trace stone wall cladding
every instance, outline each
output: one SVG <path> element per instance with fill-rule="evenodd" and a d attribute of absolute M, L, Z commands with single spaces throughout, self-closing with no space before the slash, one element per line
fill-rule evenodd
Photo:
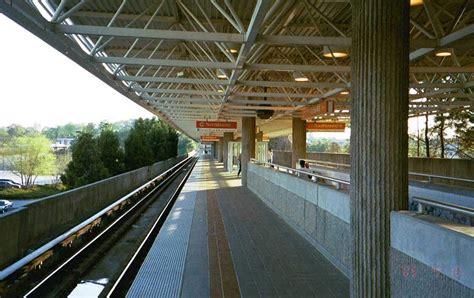
<path fill-rule="evenodd" d="M 317 249 L 349 278 L 351 274 L 351 255 L 350 220 L 349 211 L 350 213 L 349 194 L 313 183 L 305 178 L 296 177 L 249 163 L 248 172 L 248 188 L 254 192 L 261 200 L 311 243 Z M 321 195 L 329 197 L 321 199 Z M 339 207 L 333 204 L 342 204 Z"/>
<path fill-rule="evenodd" d="M 474 297 L 474 290 L 443 274 L 437 271 L 437 267 L 431 267 L 407 255 L 392 247 L 390 256 L 391 278 L 391 297 L 397 298 L 408 297 L 425 297 L 429 298 L 434 297 Z M 453 268 L 455 274 L 462 274 L 462 271 L 456 272 L 457 268 Z"/>

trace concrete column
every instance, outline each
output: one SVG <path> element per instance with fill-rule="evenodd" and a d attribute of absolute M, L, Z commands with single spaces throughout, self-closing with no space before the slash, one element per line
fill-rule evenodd
<path fill-rule="evenodd" d="M 221 137 L 220 136 L 219 141 L 217 144 L 217 161 L 222 162 L 223 162 L 223 138 Z"/>
<path fill-rule="evenodd" d="M 256 117 L 242 117 L 242 145 L 241 164 L 242 186 L 247 186 L 247 164 L 250 160 L 250 158 L 255 158 L 255 141 L 256 121 Z"/>
<path fill-rule="evenodd" d="M 232 141 L 233 139 L 233 132 L 224 132 L 223 141 L 223 158 L 224 170 L 227 171 L 229 170 L 228 165 L 228 153 L 229 155 L 228 148 L 228 143 Z"/>
<path fill-rule="evenodd" d="M 351 293 L 351 297 L 390 297 L 390 211 L 395 210 L 406 209 L 408 194 L 407 120 L 408 112 L 409 45 L 409 0 L 352 0 L 352 90 L 351 133 L 351 186 L 350 195 L 352 204 L 351 219 L 353 246 L 353 275 Z"/>
<path fill-rule="evenodd" d="M 306 158 L 306 121 L 299 118 L 292 118 L 292 162 L 291 167 L 294 168 L 300 158 Z"/>

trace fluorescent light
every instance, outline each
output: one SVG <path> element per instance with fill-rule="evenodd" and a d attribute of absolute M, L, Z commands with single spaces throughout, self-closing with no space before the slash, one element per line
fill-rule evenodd
<path fill-rule="evenodd" d="M 308 82 L 309 80 L 303 73 L 298 71 L 294 71 L 293 74 L 294 80 L 298 82 Z"/>
<path fill-rule="evenodd" d="M 220 79 L 226 79 L 228 78 L 226 73 L 221 69 L 217 69 L 217 77 Z"/>
<path fill-rule="evenodd" d="M 341 91 L 340 94 L 343 95 L 348 95 L 349 93 L 349 91 Z"/>
<path fill-rule="evenodd" d="M 348 57 L 348 53 L 346 49 L 340 47 L 334 46 L 328 47 L 330 46 L 324 46 L 323 49 L 323 56 L 327 58 L 333 58 L 331 57 L 338 58 L 343 58 Z"/>
<path fill-rule="evenodd" d="M 422 0 L 410 0 L 410 6 L 417 6 L 423 4 L 424 1 Z"/>
<path fill-rule="evenodd" d="M 435 56 L 440 57 L 447 57 L 451 56 L 451 52 L 448 50 L 441 50 L 437 52 L 436 51 Z"/>

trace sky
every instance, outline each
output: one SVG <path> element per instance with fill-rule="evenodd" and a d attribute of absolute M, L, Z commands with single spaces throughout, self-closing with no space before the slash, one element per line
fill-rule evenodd
<path fill-rule="evenodd" d="M 98 123 L 104 120 L 112 122 L 131 119 L 152 117 L 154 115 L 116 91 L 41 40 L 0 13 L 0 127 L 15 124 L 26 126 L 54 126 L 69 123 Z"/>

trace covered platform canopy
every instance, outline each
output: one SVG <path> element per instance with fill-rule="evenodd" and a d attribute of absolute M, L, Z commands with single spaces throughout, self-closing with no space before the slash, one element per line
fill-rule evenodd
<path fill-rule="evenodd" d="M 106 0 L 102 1 L 74 0 L 38 0 L 22 1 L 0 0 L 1 11 L 120 92 L 195 139 L 214 132 L 219 136 L 219 157 L 227 170 L 232 141 L 241 134 L 242 185 L 247 186 L 255 181 L 247 181 L 249 160 L 255 156 L 255 140 L 284 130 L 292 133 L 292 166 L 300 158 L 306 158 L 306 137 L 307 121 L 351 122 L 350 219 L 352 275 L 351 297 L 386 297 L 391 294 L 390 257 L 392 213 L 408 209 L 408 147 L 407 124 L 409 116 L 438 114 L 455 109 L 472 109 L 474 81 L 474 2 L 464 0 L 439 1 L 435 0 L 298 0 L 212 0 L 208 1 L 190 0 Z M 204 131 L 197 129 L 197 120 L 232 121 L 232 131 L 218 131 L 212 125 Z"/>
<path fill-rule="evenodd" d="M 349 0 L 256 1 L 216 0 L 205 1 L 183 0 L 132 1 L 122 0 L 93 1 L 83 0 L 54 0 L 8 1 L 1 0 L 0 7 L 3 12 L 119 91 L 195 139 L 204 133 L 196 130 L 195 120 L 238 120 L 243 116 L 257 117 L 257 127 L 270 136 L 291 127 L 291 116 L 299 117 L 306 106 L 327 100 L 334 100 L 334 107 L 330 112 L 318 115 L 317 121 L 335 121 L 349 122 L 351 99 L 351 4 Z M 460 109 L 472 108 L 474 80 L 474 45 L 473 2 L 464 0 L 442 1 L 413 1 L 410 10 L 410 115 Z M 241 129 L 239 121 L 237 135 Z"/>

